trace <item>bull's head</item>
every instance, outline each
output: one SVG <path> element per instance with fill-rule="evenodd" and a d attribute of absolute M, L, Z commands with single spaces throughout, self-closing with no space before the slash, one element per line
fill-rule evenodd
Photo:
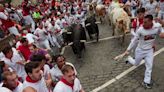
<path fill-rule="evenodd" d="M 129 23 L 123 20 L 120 20 L 118 21 L 117 22 L 118 27 L 124 34 L 128 33 L 130 28 L 129 27 Z"/>
<path fill-rule="evenodd" d="M 89 4 L 89 11 L 92 11 L 94 8 L 92 4 Z"/>

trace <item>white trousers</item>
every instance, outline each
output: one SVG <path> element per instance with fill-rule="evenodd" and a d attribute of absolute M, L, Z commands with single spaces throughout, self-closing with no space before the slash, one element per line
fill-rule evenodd
<path fill-rule="evenodd" d="M 9 32 L 12 34 L 17 35 L 15 36 L 20 36 L 20 34 L 15 26 L 11 26 L 13 27 L 8 28 Z"/>
<path fill-rule="evenodd" d="M 137 65 L 135 66 L 139 65 L 143 58 L 145 61 L 145 66 L 146 68 L 144 78 L 144 82 L 150 84 L 151 82 L 151 76 L 153 65 L 153 60 L 154 58 L 153 53 L 153 49 L 145 50 L 142 49 L 137 47 L 135 51 L 135 61 L 132 57 L 128 57 L 129 64 L 130 63 L 133 65 Z"/>
<path fill-rule="evenodd" d="M 24 15 L 25 22 L 28 26 L 29 25 L 31 24 L 32 28 L 31 26 L 31 32 L 34 32 L 35 30 L 35 23 L 31 16 L 29 15 L 25 16 Z"/>

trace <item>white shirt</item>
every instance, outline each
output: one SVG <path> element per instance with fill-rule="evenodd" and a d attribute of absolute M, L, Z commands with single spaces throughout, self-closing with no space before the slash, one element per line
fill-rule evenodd
<path fill-rule="evenodd" d="M 13 91 L 14 92 L 22 92 L 23 90 L 23 85 L 20 81 L 19 84 Z"/>
<path fill-rule="evenodd" d="M 29 83 L 26 79 L 23 83 L 23 89 L 27 87 L 32 87 L 33 88 L 38 92 L 49 92 L 49 91 L 46 85 L 44 78 L 42 77 L 43 78 L 39 81 L 34 83 L 30 82 Z"/>
<path fill-rule="evenodd" d="M 47 38 L 47 34 L 46 36 L 47 31 L 43 28 L 44 29 L 37 28 L 34 33 L 37 37 L 38 35 L 39 40 L 42 41 L 46 40 Z"/>
<path fill-rule="evenodd" d="M 12 92 L 12 91 L 4 87 L 0 87 L 0 92 Z"/>
<path fill-rule="evenodd" d="M 50 68 L 46 63 L 43 68 L 44 68 L 43 75 L 44 78 L 47 79 L 48 79 L 48 75 L 50 74 Z"/>
<path fill-rule="evenodd" d="M 30 44 L 35 42 L 36 39 L 37 41 L 38 37 L 36 35 L 29 33 L 27 33 L 25 37 L 28 41 L 29 43 Z"/>
<path fill-rule="evenodd" d="M 61 71 L 57 65 L 55 65 L 50 71 L 50 72 L 52 79 L 52 80 L 57 81 L 61 80 L 60 79 L 63 75 L 62 71 Z M 65 63 L 72 66 L 73 66 L 75 73 L 76 76 L 77 74 L 77 72 L 73 64 L 72 64 L 68 62 Z"/>
<path fill-rule="evenodd" d="M 82 87 L 79 80 L 76 78 L 75 77 L 73 89 L 72 88 L 61 81 L 58 82 L 55 87 L 53 91 L 54 92 L 78 92 L 83 89 L 82 88 Z"/>
<path fill-rule="evenodd" d="M 18 81 L 19 83 L 17 87 L 13 90 L 11 91 L 14 92 L 22 92 L 23 90 L 23 84 L 22 83 Z M 4 82 L 0 83 L 0 87 L 2 87 L 4 83 L 2 83 Z M 0 91 L 0 92 L 4 92 L 5 91 Z"/>
<path fill-rule="evenodd" d="M 133 47 L 134 45 L 135 47 L 135 42 L 138 41 L 139 41 L 138 46 L 140 48 L 144 50 L 152 49 L 153 46 L 155 41 L 156 36 L 160 33 L 164 33 L 164 29 L 162 28 L 161 24 L 157 23 L 153 23 L 153 27 L 150 29 L 144 29 L 143 26 L 139 27 L 139 28 L 136 32 L 136 34 L 134 38 L 132 40 L 130 44 L 127 49 L 127 50 L 131 50 Z"/>
<path fill-rule="evenodd" d="M 26 73 L 23 65 L 17 64 L 17 62 L 19 62 L 23 61 L 23 60 L 19 54 L 13 53 L 13 58 L 12 56 L 11 60 L 5 57 L 1 59 L 8 65 L 10 66 L 8 67 L 10 67 L 17 73 L 18 77 L 20 77 L 24 79 L 25 79 L 26 75 Z"/>

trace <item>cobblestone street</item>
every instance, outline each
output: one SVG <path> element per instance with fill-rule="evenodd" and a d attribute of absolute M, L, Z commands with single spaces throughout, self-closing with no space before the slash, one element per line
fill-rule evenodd
<path fill-rule="evenodd" d="M 73 53 L 71 48 L 70 47 L 66 47 L 65 52 L 64 54 L 67 59 L 68 62 L 72 62 L 75 66 L 76 67 L 78 72 L 78 76 L 86 92 L 89 92 L 105 83 L 106 82 L 112 79 L 132 66 L 129 64 L 125 64 L 124 60 L 120 61 L 114 61 L 113 58 L 123 52 L 127 47 L 130 41 L 130 36 L 128 36 L 127 35 L 125 44 L 122 47 L 118 39 L 109 39 L 103 40 L 97 43 L 95 42 L 90 43 L 86 44 L 86 49 L 83 53 L 83 55 L 82 60 L 78 60 Z M 145 70 L 143 65 L 142 65 L 129 74 L 112 84 L 104 89 L 100 90 L 100 92 L 147 92 L 147 90 L 143 90 L 145 89 L 140 85 L 143 79 L 144 71 Z M 159 89 L 156 92 L 164 92 L 162 86 L 164 86 L 162 83 L 157 83 L 161 80 L 157 80 L 159 76 L 160 77 L 162 78 L 163 77 L 158 75 L 160 75 L 158 71 L 161 69 L 162 72 L 162 65 L 159 65 L 164 59 L 162 56 L 164 56 L 164 53 L 159 54 L 155 59 L 155 64 L 153 74 L 153 78 L 155 82 L 154 87 L 156 89 L 152 89 L 151 92 L 154 92 L 153 90 Z M 108 37 L 111 37 L 112 30 L 109 27 L 109 25 L 100 24 L 99 26 L 100 32 L 100 39 Z M 157 38 L 157 43 L 156 50 L 158 50 L 164 46 L 164 39 L 159 38 L 158 40 Z M 159 70 L 156 70 L 156 68 L 159 69 Z M 164 72 L 163 75 L 164 77 Z"/>

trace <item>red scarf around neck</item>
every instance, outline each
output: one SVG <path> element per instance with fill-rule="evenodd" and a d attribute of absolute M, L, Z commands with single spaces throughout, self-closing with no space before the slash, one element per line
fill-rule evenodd
<path fill-rule="evenodd" d="M 72 84 L 67 81 L 67 80 L 62 77 L 60 81 L 69 86 L 73 89 L 74 83 Z"/>
<path fill-rule="evenodd" d="M 28 76 L 26 78 L 27 83 L 28 82 L 35 83 L 39 81 L 33 80 Z"/>

